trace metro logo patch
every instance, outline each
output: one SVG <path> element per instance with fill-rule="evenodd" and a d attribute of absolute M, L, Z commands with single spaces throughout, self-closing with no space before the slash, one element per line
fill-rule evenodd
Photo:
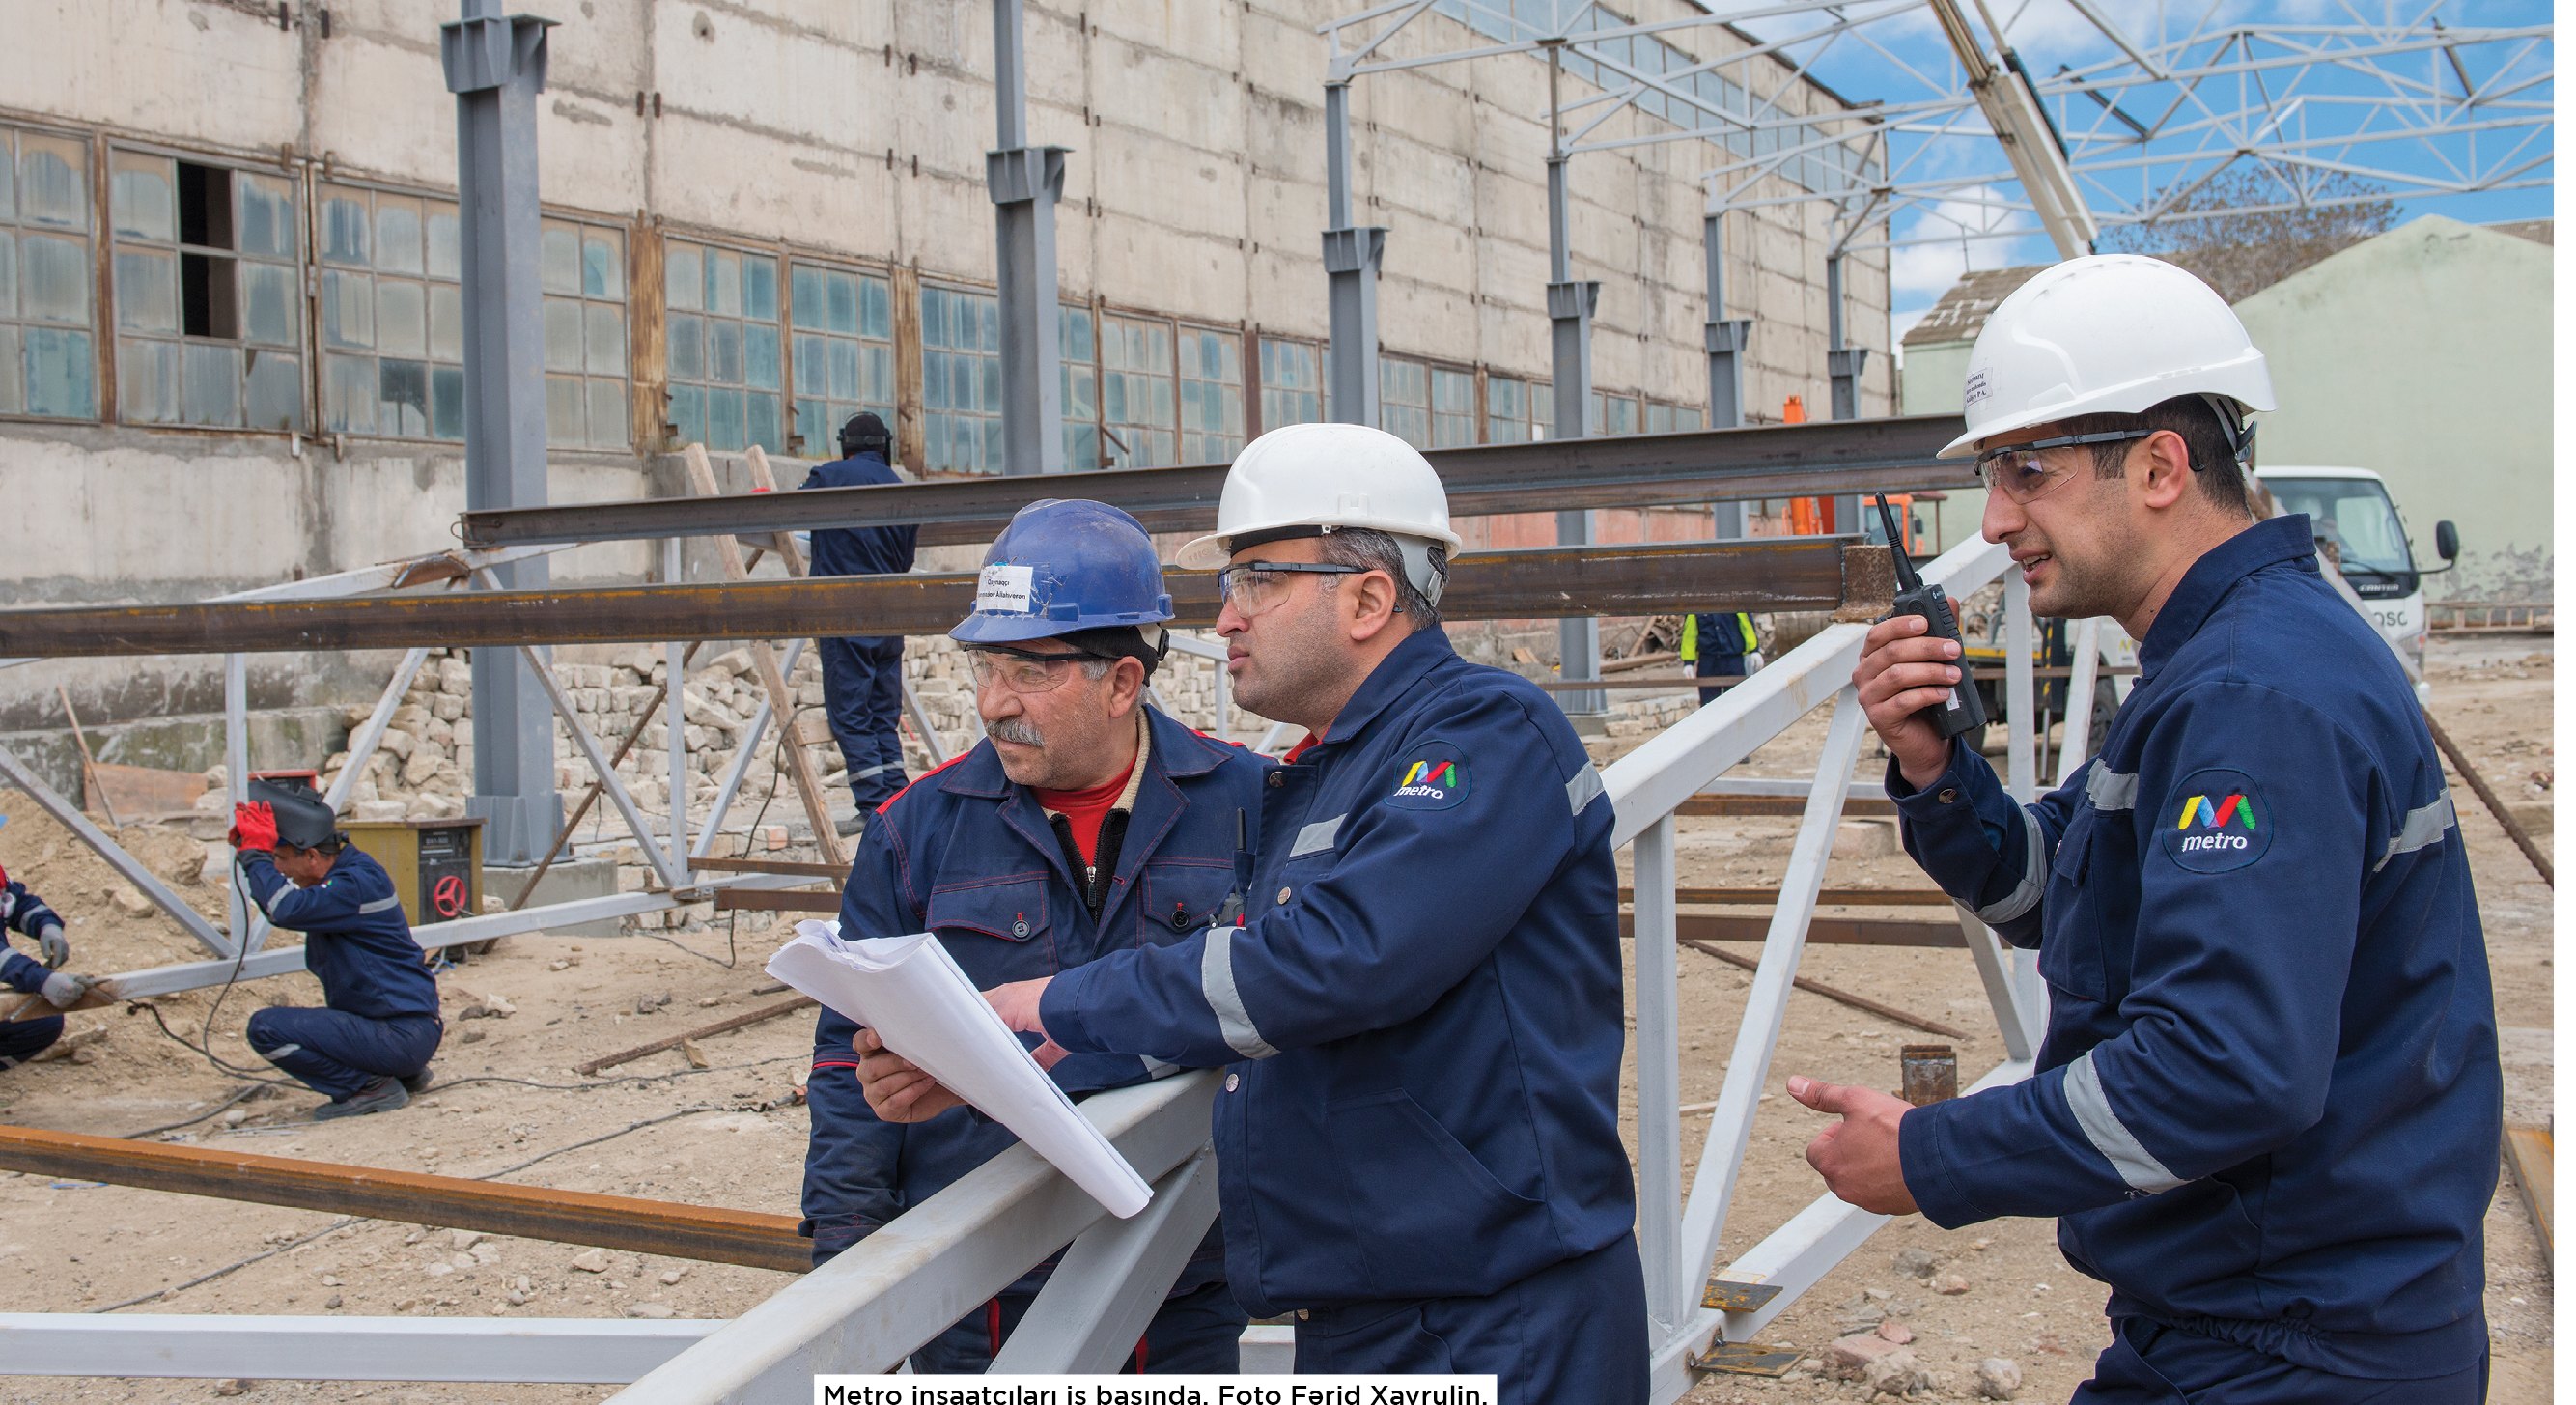
<path fill-rule="evenodd" d="M 2160 827 L 2162 848 L 2175 865 L 2192 872 L 2215 873 L 2247 866 L 2263 856 L 2273 839 L 2272 815 L 2255 781 L 2241 772 L 2220 769 L 2197 772 L 2177 787 L 2166 805 L 2166 820 Z"/>
<path fill-rule="evenodd" d="M 1471 785 L 1467 764 L 1446 743 L 1430 745 L 1398 769 L 1395 788 L 1386 800 L 1392 808 L 1431 810 L 1451 808 L 1465 800 Z"/>

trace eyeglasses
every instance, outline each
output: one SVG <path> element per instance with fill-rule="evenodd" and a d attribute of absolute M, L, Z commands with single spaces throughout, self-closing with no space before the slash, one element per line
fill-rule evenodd
<path fill-rule="evenodd" d="M 1325 563 L 1253 561 L 1229 565 L 1219 572 L 1220 600 L 1231 604 L 1237 614 L 1250 619 L 1284 602 L 1293 574 L 1337 575 L 1360 574 L 1374 568 Z"/>
<path fill-rule="evenodd" d="M 2026 504 L 2055 490 L 2074 476 L 2078 461 L 2071 455 L 2046 456 L 2045 451 L 2146 438 L 2157 431 L 2135 430 L 2054 437 L 1982 452 L 1975 462 L 1988 490 L 2003 493 L 2014 502 Z"/>
<path fill-rule="evenodd" d="M 971 646 L 966 650 L 970 676 L 978 692 L 997 682 L 1008 691 L 1022 695 L 1054 691 L 1071 677 L 1065 666 L 1108 657 L 1081 651 L 1059 654 L 1044 654 L 988 644 Z"/>

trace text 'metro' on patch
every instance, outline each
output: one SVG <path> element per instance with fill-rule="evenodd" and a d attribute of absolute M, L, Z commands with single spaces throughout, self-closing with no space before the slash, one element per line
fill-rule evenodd
<path fill-rule="evenodd" d="M 2226 768 L 2195 772 L 2178 785 L 2167 800 L 2160 825 L 2162 847 L 2176 865 L 2192 872 L 2222 872 L 2246 866 L 2263 856 L 2273 839 L 2273 814 L 2252 777 Z"/>
<path fill-rule="evenodd" d="M 1471 785 L 1467 763 L 1452 745 L 1434 742 L 1419 749 L 1398 769 L 1396 784 L 1386 803 L 1395 809 L 1438 810 L 1456 806 L 1467 797 Z"/>

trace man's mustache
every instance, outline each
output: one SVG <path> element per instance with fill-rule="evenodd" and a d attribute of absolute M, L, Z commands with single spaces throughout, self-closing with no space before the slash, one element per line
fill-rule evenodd
<path fill-rule="evenodd" d="M 1025 718 L 1014 717 L 999 720 L 989 724 L 987 728 L 989 735 L 998 740 L 1039 747 L 1044 745 L 1042 732 Z"/>

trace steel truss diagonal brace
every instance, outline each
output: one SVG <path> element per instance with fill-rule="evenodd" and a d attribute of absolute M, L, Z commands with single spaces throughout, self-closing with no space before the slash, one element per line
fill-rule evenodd
<path fill-rule="evenodd" d="M 30 798 L 134 886 L 213 955 L 229 959 L 237 954 L 237 946 L 168 888 L 150 870 L 95 826 L 76 806 L 70 804 L 5 747 L 0 747 L 0 775 Z"/>

